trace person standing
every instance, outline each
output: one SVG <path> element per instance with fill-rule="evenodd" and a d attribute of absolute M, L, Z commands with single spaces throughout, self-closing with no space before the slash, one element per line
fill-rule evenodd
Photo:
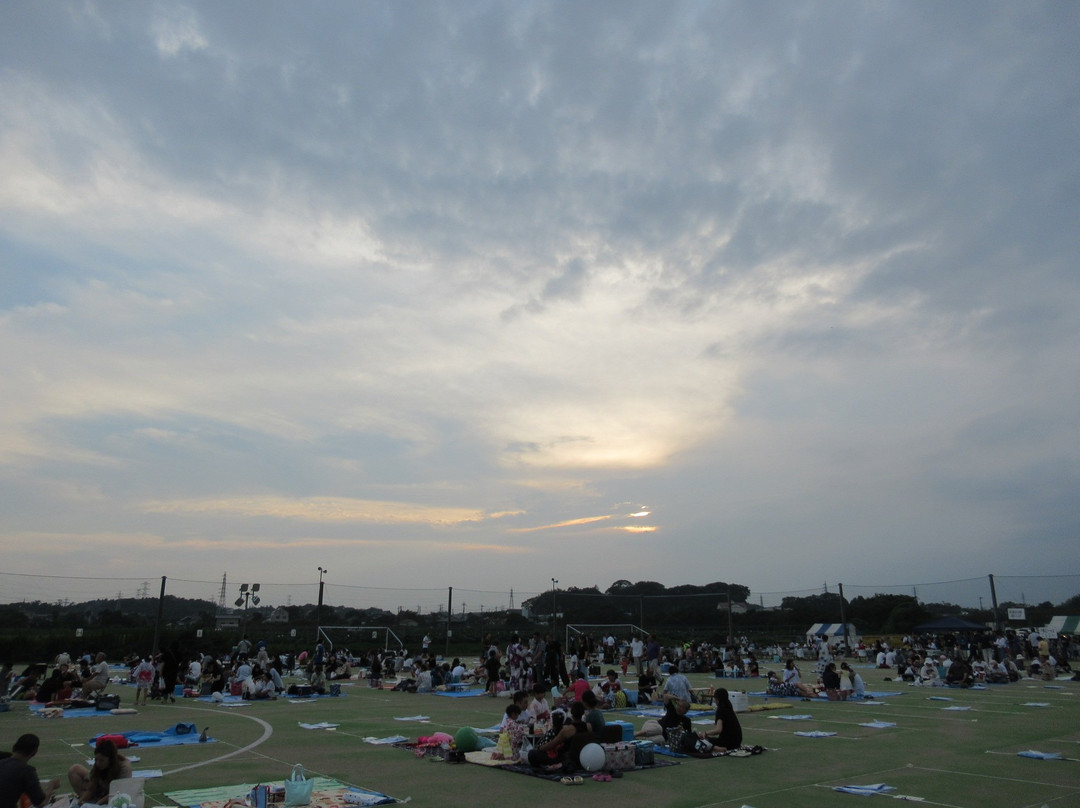
<path fill-rule="evenodd" d="M 646 660 L 649 672 L 659 680 L 660 672 L 660 662 L 661 646 L 655 635 L 650 635 L 646 647 Z"/>
<path fill-rule="evenodd" d="M 40 745 L 40 739 L 34 734 L 27 733 L 19 737 L 13 746 L 11 756 L 0 761 L 0 808 L 17 808 L 24 793 L 33 806 L 42 806 L 48 803 L 60 784 L 59 778 L 52 779 L 43 788 L 40 782 L 35 768 L 28 763 L 36 754 Z"/>
<path fill-rule="evenodd" d="M 175 702 L 174 694 L 181 663 L 181 654 L 178 641 L 174 639 L 162 655 L 162 674 L 163 684 L 162 701 Z"/>
<path fill-rule="evenodd" d="M 630 650 L 632 661 L 635 666 L 636 674 L 640 677 L 644 674 L 643 664 L 644 644 L 639 637 L 634 636 L 631 642 Z"/>

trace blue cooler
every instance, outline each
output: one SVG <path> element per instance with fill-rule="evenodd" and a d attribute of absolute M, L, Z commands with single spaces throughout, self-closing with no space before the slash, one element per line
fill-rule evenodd
<path fill-rule="evenodd" d="M 607 721 L 605 726 L 617 726 L 621 728 L 622 732 L 622 741 L 633 741 L 635 729 L 633 723 L 622 721 Z"/>

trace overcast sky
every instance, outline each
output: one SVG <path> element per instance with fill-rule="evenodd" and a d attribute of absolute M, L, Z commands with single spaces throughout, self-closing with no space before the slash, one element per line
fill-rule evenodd
<path fill-rule="evenodd" d="M 4 572 L 97 577 L 275 582 L 310 603 L 321 564 L 331 585 L 427 590 L 535 591 L 648 579 L 670 585 L 728 580 L 765 593 L 833 585 L 903 585 L 996 575 L 1072 575 L 1061 592 L 1028 582 L 1029 602 L 1080 592 L 1080 5 L 1069 2 L 586 3 L 372 2 L 15 2 L 0 5 L 0 533 Z M 0 600 L 62 596 L 72 585 L 6 579 Z"/>

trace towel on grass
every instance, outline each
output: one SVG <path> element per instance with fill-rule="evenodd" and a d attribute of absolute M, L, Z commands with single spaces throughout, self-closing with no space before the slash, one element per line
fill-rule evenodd
<path fill-rule="evenodd" d="M 941 709 L 947 711 L 967 711 L 973 709 L 969 706 L 949 706 Z"/>
<path fill-rule="evenodd" d="M 1064 760 L 1063 756 L 1059 753 L 1049 753 L 1032 750 L 1026 750 L 1016 753 L 1020 756 L 1034 759 L 1049 760 Z"/>
<path fill-rule="evenodd" d="M 312 723 L 298 722 L 300 727 L 309 730 L 330 730 L 338 728 L 340 724 L 326 722 Z"/>
<path fill-rule="evenodd" d="M 380 745 L 391 745 L 401 743 L 408 740 L 407 736 L 399 735 L 382 738 L 376 738 L 373 736 L 368 736 L 363 739 L 365 743 Z"/>
<path fill-rule="evenodd" d="M 797 714 L 793 715 L 784 715 L 770 716 L 771 719 L 792 720 L 809 720 L 813 718 L 810 714 Z"/>
<path fill-rule="evenodd" d="M 872 728 L 888 728 L 897 726 L 893 722 L 873 721 L 874 722 L 861 723 L 860 726 Z"/>
<path fill-rule="evenodd" d="M 1021 705 L 1021 706 L 1038 707 L 1047 707 L 1051 706 L 1050 703 L 1042 702 L 1028 702 Z"/>
<path fill-rule="evenodd" d="M 88 742 L 91 746 L 96 745 L 97 739 L 105 735 L 122 735 L 131 746 L 172 746 L 205 743 L 213 743 L 217 740 L 209 736 L 203 742 L 196 725 L 191 723 L 179 723 L 161 732 L 139 731 L 129 731 L 121 733 L 100 733 L 90 738 Z"/>
<path fill-rule="evenodd" d="M 394 720 L 399 721 L 416 721 L 421 722 L 430 720 L 430 716 L 422 715 L 414 715 L 416 716 L 399 717 L 395 717 Z"/>
<path fill-rule="evenodd" d="M 835 736 L 837 732 L 815 731 L 800 731 L 793 734 L 803 737 L 819 738 Z"/>
<path fill-rule="evenodd" d="M 894 791 L 895 787 L 889 786 L 883 783 L 878 784 L 837 786 L 832 790 L 840 792 L 868 796 L 879 794 L 883 794 L 890 791 Z"/>

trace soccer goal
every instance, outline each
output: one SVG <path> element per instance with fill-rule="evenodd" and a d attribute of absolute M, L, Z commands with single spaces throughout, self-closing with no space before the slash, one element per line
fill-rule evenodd
<path fill-rule="evenodd" d="M 593 652 L 602 651 L 603 639 L 610 635 L 615 638 L 617 648 L 626 645 L 631 638 L 638 637 L 643 640 L 647 639 L 649 633 L 644 629 L 636 625 L 628 623 L 616 623 L 614 624 L 567 624 L 564 651 L 568 652 L 573 646 L 572 641 L 576 643 L 583 637 L 588 637 L 594 640 Z"/>
<path fill-rule="evenodd" d="M 383 626 L 320 626 L 318 632 L 321 639 L 327 646 L 327 651 L 332 651 L 337 644 L 347 647 L 354 645 L 377 643 L 382 644 L 384 651 L 393 649 L 395 652 L 404 650 L 404 644 L 391 628 Z"/>

